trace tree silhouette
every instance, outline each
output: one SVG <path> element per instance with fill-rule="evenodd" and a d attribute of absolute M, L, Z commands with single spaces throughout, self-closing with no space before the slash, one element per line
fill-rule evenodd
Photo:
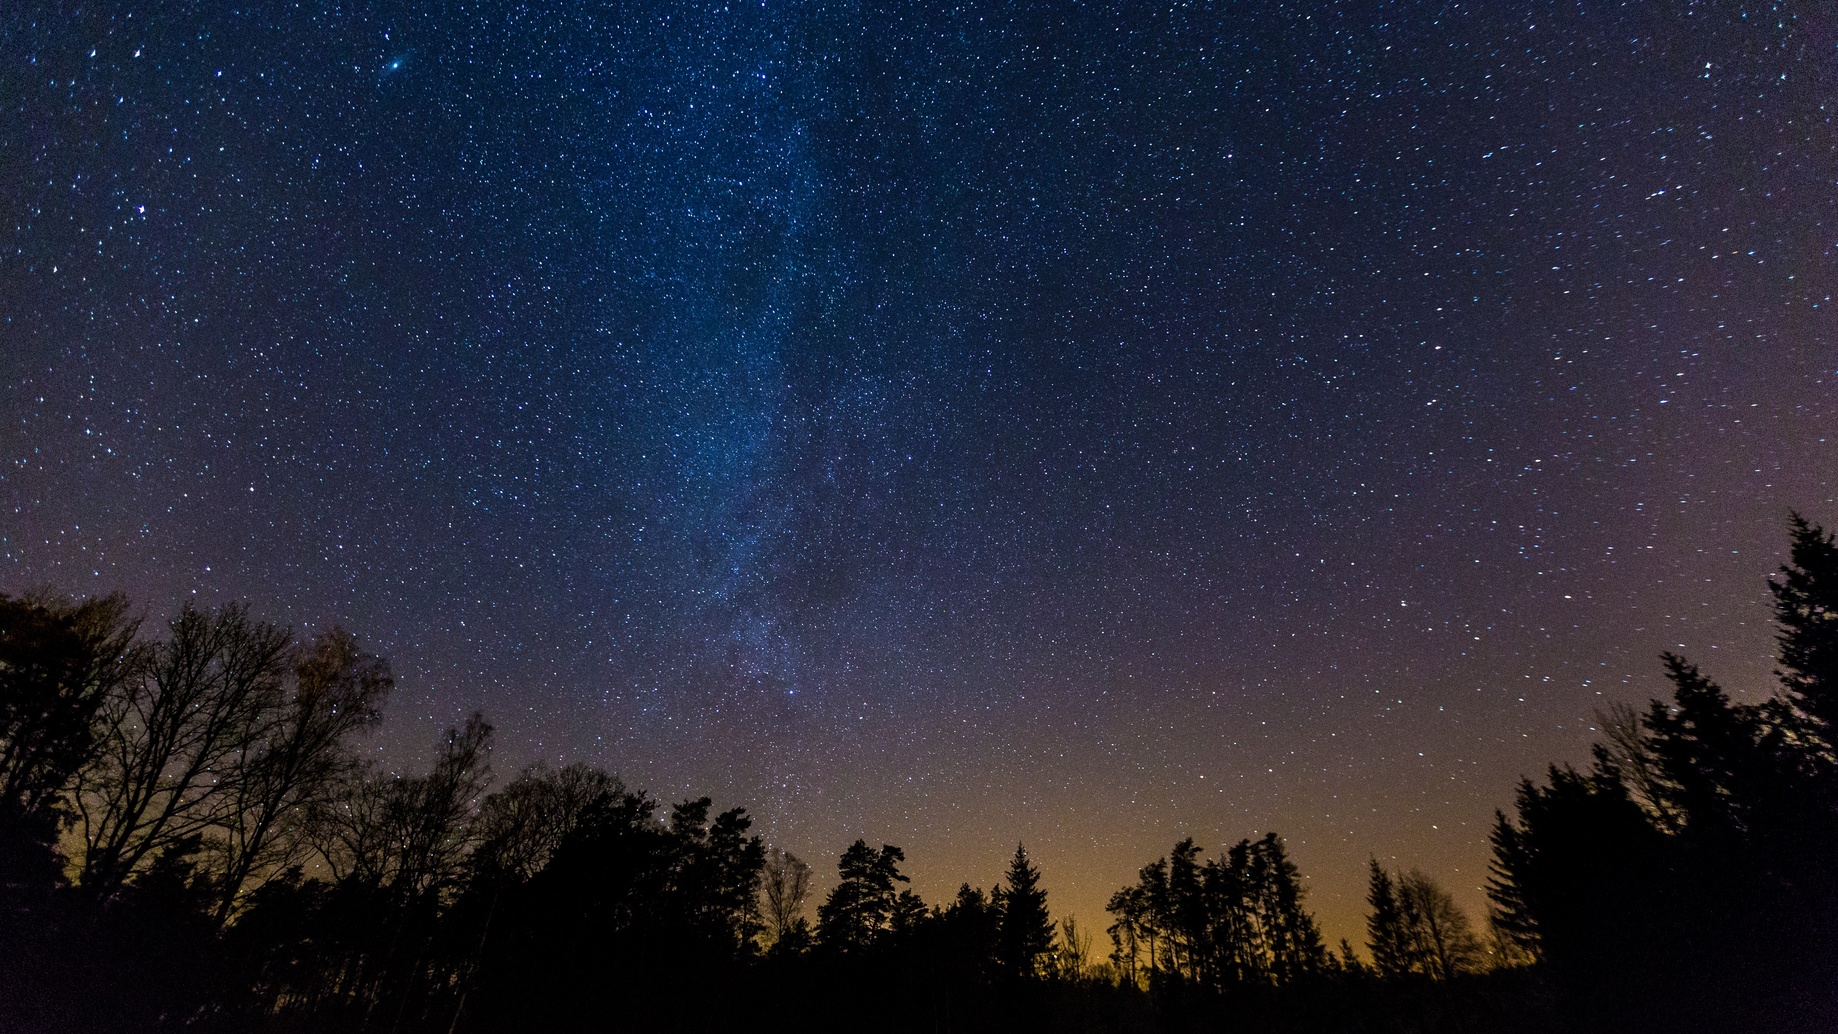
<path fill-rule="evenodd" d="M 1484 950 L 1467 917 L 1449 893 L 1416 868 L 1393 877 L 1374 860 L 1369 863 L 1368 916 L 1368 945 L 1376 973 L 1388 979 L 1414 975 L 1442 981 L 1481 970 L 1485 959 Z"/>
<path fill-rule="evenodd" d="M 1086 979 L 1092 974 L 1091 937 L 1073 915 L 1066 915 L 1060 921 L 1057 931 L 1059 948 L 1056 975 L 1077 981 Z"/>
<path fill-rule="evenodd" d="M 449 892 L 458 886 L 478 831 L 473 821 L 474 811 L 488 783 L 492 727 L 476 712 L 461 726 L 447 731 L 430 771 L 424 776 L 406 777 L 373 770 L 361 773 L 347 785 L 343 797 L 332 805 L 319 822 L 320 854 L 335 876 L 412 898 L 428 892 Z"/>
<path fill-rule="evenodd" d="M 1411 972 L 1410 939 L 1396 891 L 1396 884 L 1389 873 L 1373 859 L 1369 861 L 1368 915 L 1367 922 L 1368 938 L 1367 945 L 1376 972 L 1382 977 L 1395 978 Z"/>
<path fill-rule="evenodd" d="M 556 771 L 539 764 L 525 769 L 514 780 L 482 800 L 477 819 L 477 846 L 468 859 L 474 881 L 490 884 L 503 880 L 519 881 L 528 880 L 546 867 L 560 847 L 586 819 L 625 794 L 624 784 L 616 777 L 581 764 L 570 764 Z"/>
<path fill-rule="evenodd" d="M 1006 885 L 1000 889 L 995 900 L 999 915 L 997 946 L 997 959 L 1004 971 L 1016 977 L 1030 978 L 1040 975 L 1043 957 L 1052 949 L 1054 929 L 1048 909 L 1046 892 L 1040 885 L 1040 873 L 1028 856 L 1024 846 L 1018 845 L 1005 873 Z"/>
<path fill-rule="evenodd" d="M 705 797 L 675 805 L 671 812 L 670 830 L 677 859 L 672 876 L 672 887 L 684 907 L 686 923 L 693 938 L 722 946 L 727 953 L 738 954 L 751 949 L 760 927 L 756 890 L 766 856 L 760 839 L 747 835 L 752 823 L 744 809 L 732 809 L 708 820 L 711 800 Z"/>
<path fill-rule="evenodd" d="M 74 799 L 83 849 L 79 879 L 87 892 L 101 899 L 113 895 L 138 870 L 180 844 L 200 837 L 223 817 L 225 804 L 238 790 L 240 760 L 259 745 L 268 715 L 278 706 L 283 691 L 291 639 L 285 630 L 250 618 L 246 608 L 233 605 L 208 613 L 187 604 L 170 624 L 168 638 L 151 648 L 141 674 L 105 700 L 100 710 L 101 736 L 96 761 L 79 772 Z"/>
<path fill-rule="evenodd" d="M 1268 833 L 1251 850 L 1251 883 L 1257 902 L 1257 912 L 1270 976 L 1277 984 L 1289 983 L 1319 972 L 1325 963 L 1326 950 L 1315 921 L 1302 906 L 1303 892 L 1297 867 L 1288 860 L 1285 847 L 1275 833 Z"/>
<path fill-rule="evenodd" d="M 385 662 L 362 651 L 349 633 L 335 627 L 319 636 L 294 659 L 292 692 L 258 720 L 262 724 L 220 778 L 225 782 L 219 813 L 207 842 L 214 849 L 219 899 L 215 914 L 221 923 L 236 906 L 250 879 L 299 864 L 309 845 L 304 837 L 288 836 L 290 826 L 302 826 L 331 806 L 336 788 L 357 764 L 349 752 L 350 736 L 379 722 L 382 704 L 394 681 Z"/>
<path fill-rule="evenodd" d="M 503 917 L 478 969 L 478 1009 L 467 1014 L 489 1029 L 575 1029 L 603 1024 L 614 1015 L 626 1029 L 678 1029 L 691 1025 L 696 1001 L 707 1000 L 707 985 L 735 979 L 736 968 L 751 956 L 758 920 L 755 896 L 766 854 L 743 809 L 731 809 L 710 818 L 711 802 L 704 797 L 672 806 L 667 823 L 657 821 L 655 801 L 626 791 L 600 799 L 565 838 L 549 863 L 532 878 L 508 891 Z"/>
<path fill-rule="evenodd" d="M 129 618 L 126 598 L 117 595 L 71 604 L 42 593 L 20 599 L 0 594 L 0 887 L 47 889 L 58 880 L 59 862 L 53 847 L 66 812 L 65 787 L 94 756 L 96 714 L 140 669 L 146 657 L 135 643 L 137 623 Z"/>
<path fill-rule="evenodd" d="M 1106 912 L 1114 918 L 1107 931 L 1114 945 L 1109 960 L 1123 975 L 1129 986 L 1140 986 L 1143 978 L 1141 967 L 1145 942 L 1152 943 L 1152 921 L 1146 893 L 1139 884 L 1119 889 L 1113 894 L 1106 904 Z"/>
<path fill-rule="evenodd" d="M 1446 980 L 1481 970 L 1484 960 L 1483 949 L 1467 917 L 1449 893 L 1420 870 L 1412 869 L 1397 878 L 1400 925 L 1405 934 L 1405 953 L 1410 970 L 1437 980 Z"/>
<path fill-rule="evenodd" d="M 1779 675 L 1793 707 L 1807 718 L 1823 742 L 1828 762 L 1838 747 L 1838 540 L 1797 513 L 1790 517 L 1790 561 L 1780 569 L 1780 579 L 1769 583 L 1775 599 L 1779 654 Z"/>
<path fill-rule="evenodd" d="M 94 719 L 106 700 L 137 672 L 145 657 L 133 642 L 138 624 L 127 617 L 127 601 L 119 594 L 74 604 L 58 603 L 45 594 L 21 599 L 0 594 L 0 812 L 17 820 L 56 809 L 68 780 L 89 760 L 95 743 Z"/>
<path fill-rule="evenodd" d="M 804 916 L 805 906 L 809 896 L 811 871 L 810 866 L 790 852 L 774 847 L 767 854 L 760 888 L 765 901 L 766 934 L 772 945 L 786 944 L 785 950 L 792 950 L 809 937 L 808 926 Z"/>
<path fill-rule="evenodd" d="M 1179 842 L 1169 856 L 1141 869 L 1136 886 L 1122 889 L 1111 898 L 1113 958 L 1129 982 L 1171 980 L 1214 987 L 1288 985 L 1325 970 L 1329 957 L 1315 922 L 1302 905 L 1304 895 L 1297 870 L 1274 832 L 1256 841 L 1241 840 L 1222 857 L 1198 864 L 1199 850 L 1190 839 Z"/>
<path fill-rule="evenodd" d="M 884 845 L 877 853 L 859 838 L 841 856 L 838 864 L 839 882 L 819 909 L 818 943 L 825 948 L 845 953 L 859 951 L 871 946 L 892 927 L 896 910 L 902 908 L 894 885 L 909 882 L 897 866 L 904 861 L 904 852 L 892 845 Z M 902 910 L 910 914 L 910 904 Z"/>

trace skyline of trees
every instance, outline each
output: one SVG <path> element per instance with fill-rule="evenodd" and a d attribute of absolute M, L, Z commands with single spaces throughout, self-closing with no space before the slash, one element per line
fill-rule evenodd
<path fill-rule="evenodd" d="M 906 1002 L 901 1029 L 972 1027 L 1041 1010 L 1096 1010 L 1124 1026 L 1231 1007 L 1281 1029 L 1347 1029 L 1359 1015 L 1390 1015 L 1414 1029 L 1540 1029 L 1537 1023 L 1629 1030 L 1821 1029 L 1838 1015 L 1838 543 L 1795 515 L 1789 564 L 1773 582 L 1782 692 L 1756 704 L 1739 703 L 1686 658 L 1663 656 L 1672 698 L 1609 709 L 1589 767 L 1553 766 L 1496 817 L 1487 914 L 1474 918 L 1422 870 L 1368 863 L 1365 943 L 1327 947 L 1282 838 L 1272 831 L 1209 855 L 1186 837 L 1108 900 L 1108 954 L 1050 904 L 1047 877 L 1019 843 L 999 882 L 928 904 L 912 888 L 900 847 L 858 839 L 838 854 L 833 885 L 814 903 L 812 865 L 753 834 L 750 814 L 697 797 L 667 805 L 588 765 L 530 766 L 494 787 L 491 726 L 477 713 L 447 732 L 421 775 L 389 773 L 359 755 L 357 737 L 376 726 L 393 682 L 388 665 L 339 628 L 305 639 L 233 605 L 209 612 L 186 604 L 161 629 L 146 629 L 120 595 L 70 602 L 44 592 L 0 599 L 0 1027 L 30 1031 L 126 1029 L 475 1031 L 596 1028 L 609 1015 L 636 1029 L 712 1029 L 776 1001 L 764 1026 L 839 1025 L 878 995 Z"/>

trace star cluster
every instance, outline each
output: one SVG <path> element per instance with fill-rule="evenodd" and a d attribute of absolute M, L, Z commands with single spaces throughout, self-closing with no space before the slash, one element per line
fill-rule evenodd
<path fill-rule="evenodd" d="M 359 630 L 401 678 L 379 755 L 412 769 L 440 728 L 479 707 L 499 726 L 498 771 L 537 759 L 597 762 L 664 796 L 705 793 L 753 808 L 767 837 L 821 863 L 855 836 L 904 845 L 922 893 L 990 881 L 1025 839 L 1059 908 L 1096 918 L 1107 894 L 1182 834 L 1212 848 L 1271 827 L 1287 835 L 1331 935 L 1355 934 L 1366 856 L 1426 867 L 1479 907 L 1487 822 L 1521 775 L 1585 754 L 1597 708 L 1659 693 L 1657 653 L 1682 649 L 1750 699 L 1770 688 L 1765 576 L 1779 561 L 1789 509 L 1834 523 L 1837 18 L 1815 3 L 1240 3 L 963 5 L 638 2 L 12 6 L 0 15 L 0 514 L 0 582 L 84 593 L 124 589 L 157 614 L 182 597 Z"/>

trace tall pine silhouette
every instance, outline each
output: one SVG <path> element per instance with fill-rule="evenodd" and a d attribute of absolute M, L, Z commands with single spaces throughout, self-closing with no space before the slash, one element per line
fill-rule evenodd
<path fill-rule="evenodd" d="M 1409 971 L 1408 937 L 1404 926 L 1395 884 L 1390 874 L 1373 859 L 1369 862 L 1370 870 L 1367 901 L 1370 909 L 1367 921 L 1368 945 L 1375 971 L 1382 977 L 1395 978 Z"/>
<path fill-rule="evenodd" d="M 1052 947 L 1053 925 L 1048 911 L 1046 891 L 1040 886 L 1040 873 L 1029 857 L 1024 846 L 1019 844 L 1005 874 L 1006 885 L 997 891 L 1000 913 L 997 944 L 998 960 L 1005 971 L 1014 976 L 1026 978 L 1041 974 L 1043 959 Z"/>

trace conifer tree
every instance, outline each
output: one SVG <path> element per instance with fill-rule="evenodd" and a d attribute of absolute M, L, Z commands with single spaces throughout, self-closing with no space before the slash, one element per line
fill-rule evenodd
<path fill-rule="evenodd" d="M 1793 704 L 1816 725 L 1829 753 L 1838 749 L 1838 542 L 1820 526 L 1811 524 L 1797 513 L 1791 516 L 1790 563 L 1781 569 L 1780 580 L 1770 582 L 1776 605 L 1780 669 L 1779 675 Z"/>
<path fill-rule="evenodd" d="M 1394 883 L 1389 873 L 1373 859 L 1369 863 L 1370 873 L 1367 900 L 1371 911 L 1367 919 L 1368 945 L 1375 971 L 1383 978 L 1396 978 L 1409 970 L 1407 939 Z"/>
<path fill-rule="evenodd" d="M 1138 987 L 1141 979 L 1139 966 L 1143 944 L 1148 938 L 1148 909 L 1140 884 L 1118 889 L 1107 902 L 1106 912 L 1116 918 L 1107 929 L 1113 945 L 1110 961 L 1124 977 L 1126 985 Z"/>
<path fill-rule="evenodd" d="M 1270 976 L 1277 984 L 1286 984 L 1320 971 L 1325 965 L 1327 951 L 1315 920 L 1301 905 L 1304 895 L 1298 867 L 1288 860 L 1283 841 L 1271 831 L 1255 844 L 1253 851 L 1253 871 L 1259 894 L 1258 916 L 1264 931 Z"/>
<path fill-rule="evenodd" d="M 908 882 L 908 878 L 899 872 L 898 863 L 904 862 L 904 853 L 897 847 L 885 844 L 877 853 L 859 838 L 842 854 L 838 864 L 840 880 L 819 909 L 818 940 L 824 947 L 846 952 L 859 950 L 869 946 L 891 927 L 897 910 L 902 904 L 894 884 Z"/>
<path fill-rule="evenodd" d="M 1019 845 L 1006 871 L 1006 885 L 1001 894 L 1002 907 L 998 930 L 998 957 L 1003 969 L 1014 976 L 1028 978 L 1039 974 L 1041 957 L 1052 948 L 1053 928 L 1048 909 L 1046 891 L 1039 886 L 1040 873 L 1028 857 L 1024 846 Z"/>

